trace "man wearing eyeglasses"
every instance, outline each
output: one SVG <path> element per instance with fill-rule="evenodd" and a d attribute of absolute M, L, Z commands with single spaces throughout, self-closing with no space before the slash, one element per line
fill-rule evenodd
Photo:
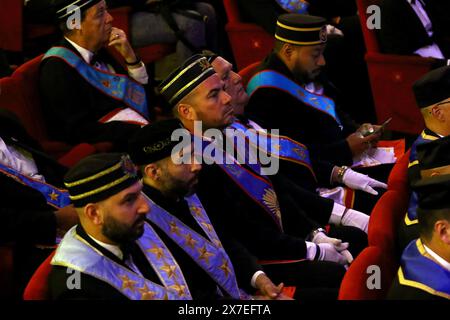
<path fill-rule="evenodd" d="M 425 128 L 413 144 L 411 150 L 408 168 L 408 176 L 409 184 L 412 185 L 421 179 L 419 165 L 421 160 L 417 152 L 417 146 L 421 144 L 436 140 L 450 135 L 450 67 L 446 66 L 434 70 L 428 73 L 416 82 L 413 86 L 416 102 L 422 114 L 425 124 Z M 404 219 L 399 228 L 399 241 L 400 249 L 403 249 L 412 239 L 417 238 L 418 232 L 417 206 L 418 200 L 416 192 L 412 192 L 408 209 Z"/>

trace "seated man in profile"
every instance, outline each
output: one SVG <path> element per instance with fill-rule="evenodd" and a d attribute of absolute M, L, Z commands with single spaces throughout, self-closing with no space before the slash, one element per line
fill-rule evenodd
<path fill-rule="evenodd" d="M 50 135 L 53 139 L 75 144 L 82 142 L 112 142 L 114 149 L 125 149 L 128 137 L 140 126 L 148 123 L 148 111 L 144 86 L 149 81 L 145 66 L 133 50 L 124 32 L 112 26 L 113 19 L 107 10 L 106 2 L 97 0 L 89 1 L 58 0 L 47 8 L 54 11 L 64 38 L 59 45 L 51 48 L 45 55 L 41 63 L 40 76 L 40 87 L 45 115 Z M 114 48 L 127 66 L 126 70 L 106 51 L 107 47 Z"/>

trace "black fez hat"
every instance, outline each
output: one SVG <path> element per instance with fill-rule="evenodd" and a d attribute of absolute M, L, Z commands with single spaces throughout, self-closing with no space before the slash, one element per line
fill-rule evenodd
<path fill-rule="evenodd" d="M 196 54 L 187 59 L 182 65 L 170 74 L 159 86 L 159 92 L 169 104 L 173 107 L 184 97 L 205 80 L 215 73 L 215 72 L 206 58 L 200 54 Z"/>
<path fill-rule="evenodd" d="M 128 155 L 119 153 L 100 153 L 89 156 L 82 160 L 69 170 L 64 178 L 64 183 L 69 192 L 70 198 L 75 207 L 82 207 L 89 203 L 95 203 L 106 199 L 118 193 L 132 185 L 138 181 L 137 170 Z"/>
<path fill-rule="evenodd" d="M 55 17 L 58 21 L 62 21 L 70 16 L 78 9 L 83 12 L 93 6 L 100 2 L 102 0 L 51 0 L 50 5 L 55 13 Z M 68 10 L 72 5 L 74 9 Z"/>
<path fill-rule="evenodd" d="M 441 175 L 450 174 L 450 135 L 433 141 L 417 145 L 417 151 L 418 157 L 421 176 L 422 178 L 426 178 Z"/>
<path fill-rule="evenodd" d="M 413 88 L 417 104 L 420 108 L 424 108 L 429 106 L 440 102 L 450 97 L 450 66 L 444 66 L 431 71 L 425 75 L 420 79 L 414 83 Z"/>
<path fill-rule="evenodd" d="M 145 126 L 138 130 L 134 136 L 129 142 L 129 153 L 133 162 L 137 165 L 143 165 L 155 162 L 170 156 L 173 149 L 180 142 L 177 140 L 172 141 L 172 133 L 178 129 L 183 129 L 188 133 L 187 129 L 184 129 L 181 123 L 178 119 L 171 119 L 160 121 Z"/>
<path fill-rule="evenodd" d="M 296 45 L 317 45 L 327 42 L 326 21 L 324 18 L 315 16 L 293 13 L 281 14 L 278 18 L 275 35 L 275 38 L 284 42 Z"/>
<path fill-rule="evenodd" d="M 418 195 L 418 208 L 419 216 L 422 212 L 426 212 L 428 210 L 435 210 L 450 209 L 450 174 L 445 174 L 422 179 L 420 180 L 412 186 L 414 191 L 416 191 Z"/>

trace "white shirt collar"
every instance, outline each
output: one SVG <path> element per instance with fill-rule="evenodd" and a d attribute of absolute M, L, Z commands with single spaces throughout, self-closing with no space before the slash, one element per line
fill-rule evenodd
<path fill-rule="evenodd" d="M 443 267 L 447 270 L 450 271 L 450 263 L 441 257 L 424 244 L 423 245 L 427 253 L 431 256 Z"/>
<path fill-rule="evenodd" d="M 66 37 L 65 36 L 65 40 L 67 40 L 80 54 L 85 61 L 86 61 L 89 65 L 91 61 L 93 56 L 94 56 L 94 53 L 80 46 Z"/>
<path fill-rule="evenodd" d="M 94 238 L 88 234 L 89 237 L 102 247 L 109 251 L 119 258 L 121 261 L 123 258 L 123 253 L 121 249 L 117 246 L 105 243 Z"/>

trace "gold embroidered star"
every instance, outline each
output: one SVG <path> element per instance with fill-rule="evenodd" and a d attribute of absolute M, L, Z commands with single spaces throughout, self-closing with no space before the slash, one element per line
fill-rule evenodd
<path fill-rule="evenodd" d="M 178 295 L 181 297 L 185 295 L 186 295 L 185 290 L 185 286 L 176 284 L 177 285 L 173 285 L 168 288 L 171 288 L 177 291 Z"/>
<path fill-rule="evenodd" d="M 222 259 L 223 262 L 221 266 L 220 267 L 221 270 L 224 271 L 225 275 L 228 276 L 231 272 L 231 270 L 228 265 L 228 261 L 224 259 Z"/>
<path fill-rule="evenodd" d="M 209 263 L 209 257 L 215 255 L 207 251 L 206 246 L 206 245 L 201 248 L 198 249 L 198 251 L 200 255 L 199 259 L 204 260 L 205 260 L 206 263 Z"/>
<path fill-rule="evenodd" d="M 201 222 L 202 225 L 211 233 L 213 229 L 212 225 L 208 223 L 204 222 Z"/>
<path fill-rule="evenodd" d="M 186 245 L 187 245 L 193 249 L 195 248 L 196 244 L 198 241 L 194 239 L 193 239 L 191 234 L 187 234 L 185 237 L 186 241 Z"/>
<path fill-rule="evenodd" d="M 51 194 L 49 194 L 49 198 L 50 197 L 52 201 L 57 201 L 57 200 L 59 196 L 59 194 L 55 193 L 56 192 L 52 190 Z"/>
<path fill-rule="evenodd" d="M 175 273 L 176 267 L 175 265 L 168 265 L 166 262 L 163 267 L 162 265 L 161 270 L 166 272 L 169 278 L 171 278 L 173 277 Z"/>
<path fill-rule="evenodd" d="M 178 234 L 176 235 L 180 236 L 180 233 L 179 228 L 174 221 L 173 221 L 169 223 L 170 225 L 170 232 L 173 233 Z"/>
<path fill-rule="evenodd" d="M 222 248 L 222 245 L 220 241 L 216 239 L 213 240 L 213 241 L 217 248 Z"/>
<path fill-rule="evenodd" d="M 191 206 L 191 210 L 198 216 L 201 216 L 201 212 L 202 213 L 200 208 L 194 205 L 195 206 Z"/>
<path fill-rule="evenodd" d="M 164 253 L 162 248 L 158 247 L 155 245 L 154 244 L 152 248 L 147 250 L 149 252 L 155 254 L 158 260 L 164 257 L 165 257 Z"/>
<path fill-rule="evenodd" d="M 137 282 L 138 281 L 131 280 L 127 275 L 119 276 L 119 277 L 122 281 L 122 289 L 129 289 L 133 291 L 137 290 L 136 289 L 135 286 Z"/>
<path fill-rule="evenodd" d="M 140 288 L 138 288 L 138 290 L 141 294 L 141 300 L 153 300 L 156 294 L 157 293 L 148 289 L 147 284 L 144 284 L 144 287 Z"/>

